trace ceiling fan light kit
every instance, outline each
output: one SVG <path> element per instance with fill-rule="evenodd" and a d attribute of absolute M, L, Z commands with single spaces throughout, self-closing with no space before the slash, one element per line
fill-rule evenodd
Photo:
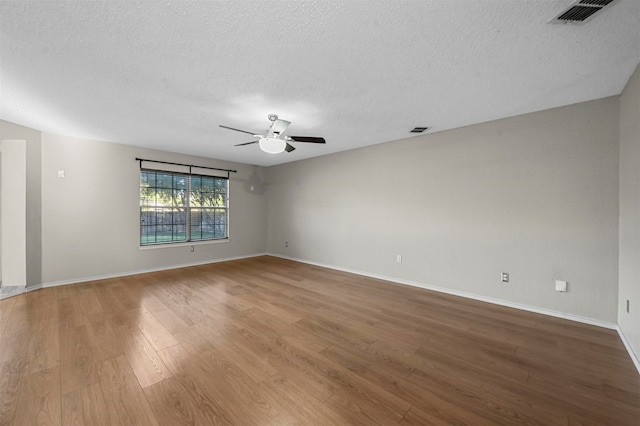
<path fill-rule="evenodd" d="M 272 154 L 277 154 L 283 152 L 285 149 L 287 144 L 286 144 L 285 140 L 277 138 L 267 137 L 262 137 L 259 141 L 259 146 L 262 151 Z"/>
<path fill-rule="evenodd" d="M 270 154 L 276 154 L 284 152 L 293 152 L 296 148 L 288 142 L 296 142 L 317 143 L 326 144 L 325 139 L 321 137 L 299 136 L 283 136 L 283 134 L 291 123 L 291 122 L 279 119 L 277 114 L 269 114 L 268 119 L 272 122 L 265 135 L 256 134 L 248 131 L 221 125 L 218 127 L 249 134 L 259 139 L 256 141 L 248 142 L 234 145 L 239 146 L 249 145 L 257 143 L 261 150 Z"/>

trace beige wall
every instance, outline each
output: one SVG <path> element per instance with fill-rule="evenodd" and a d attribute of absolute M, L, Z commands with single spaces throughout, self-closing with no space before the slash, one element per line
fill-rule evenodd
<path fill-rule="evenodd" d="M 26 213 L 27 143 L 24 139 L 11 140 L 4 138 L 1 142 L 2 150 L 2 158 L 1 171 L 3 184 L 1 190 L 2 198 L 9 201 L 1 205 L 2 217 L 2 237 L 1 241 L 2 249 L 2 287 L 25 287 L 27 280 L 26 273 L 27 269 L 26 242 Z"/>
<path fill-rule="evenodd" d="M 618 169 L 619 99 L 614 97 L 413 138 L 268 168 L 268 249 L 270 253 L 395 279 L 610 323 L 616 323 L 618 292 Z M 554 279 L 568 280 L 568 293 L 555 292 Z M 511 283 L 500 283 L 500 272 L 510 272 Z M 402 254 L 403 263 L 396 263 L 396 254 Z"/>
<path fill-rule="evenodd" d="M 266 249 L 266 196 L 258 190 L 251 191 L 248 184 L 251 179 L 259 184 L 264 181 L 265 172 L 263 168 L 103 142 L 85 140 L 42 133 L 42 246 L 43 250 L 42 269 L 42 280 L 45 285 L 56 283 L 85 280 L 99 277 L 213 261 L 264 253 Z M 135 157 L 239 170 L 230 178 L 230 242 L 198 245 L 192 253 L 189 246 L 139 249 L 139 165 Z M 58 170 L 65 170 L 65 178 L 58 178 Z"/>
<path fill-rule="evenodd" d="M 636 355 L 636 359 L 640 358 L 640 202 L 640 66 L 632 76 L 620 99 L 620 212 L 619 243 L 619 273 L 620 279 L 619 296 L 618 323 Z M 630 301 L 630 312 L 626 311 L 626 300 Z"/>
<path fill-rule="evenodd" d="M 42 277 L 41 265 L 42 261 L 41 230 L 41 167 L 40 163 L 41 155 L 41 132 L 36 130 L 0 120 L 0 139 L 22 139 L 27 141 L 26 212 L 27 287 L 35 286 L 41 283 Z"/>

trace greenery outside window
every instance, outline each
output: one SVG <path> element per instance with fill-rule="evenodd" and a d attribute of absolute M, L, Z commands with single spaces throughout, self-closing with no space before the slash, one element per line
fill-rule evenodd
<path fill-rule="evenodd" d="M 147 245 L 222 239 L 228 238 L 228 178 L 151 170 L 140 170 L 140 245 Z"/>

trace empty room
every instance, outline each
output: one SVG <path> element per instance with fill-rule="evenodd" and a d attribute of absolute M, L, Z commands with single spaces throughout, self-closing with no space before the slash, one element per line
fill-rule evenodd
<path fill-rule="evenodd" d="M 0 426 L 54 425 L 640 425 L 640 0 L 114 1 L 0 1 Z"/>

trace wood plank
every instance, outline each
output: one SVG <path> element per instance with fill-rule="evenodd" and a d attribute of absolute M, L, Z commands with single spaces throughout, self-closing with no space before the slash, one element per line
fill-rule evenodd
<path fill-rule="evenodd" d="M 270 302 L 279 299 L 273 298 L 265 298 L 263 294 L 261 299 L 260 295 L 256 295 L 254 291 L 248 289 L 238 295 L 236 297 L 249 303 L 255 307 L 266 313 L 274 316 L 285 322 L 291 324 L 303 318 L 305 315 L 291 309 L 285 309 Z"/>
<path fill-rule="evenodd" d="M 172 334 L 181 329 L 194 325 L 194 323 L 189 321 L 189 322 L 186 321 L 169 308 L 164 309 L 153 312 L 154 317 Z"/>
<path fill-rule="evenodd" d="M 478 368 L 478 365 L 471 360 L 461 361 L 436 351 L 424 348 L 418 355 L 426 360 L 423 365 L 415 368 L 408 380 L 420 386 L 424 383 L 428 383 L 430 390 L 444 396 L 457 395 L 457 403 L 480 415 L 485 416 L 492 421 L 504 422 L 525 421 L 534 424 L 553 424 L 555 419 L 564 418 L 561 409 L 553 402 L 554 398 L 548 398 L 549 391 L 528 385 L 532 374 L 528 374 L 526 381 L 515 378 L 508 378 L 487 369 Z"/>
<path fill-rule="evenodd" d="M 140 330 L 147 339 L 147 340 L 156 351 L 161 350 L 167 347 L 177 344 L 178 342 L 172 335 L 153 314 L 145 308 L 140 310 L 141 314 L 138 319 L 137 325 Z"/>
<path fill-rule="evenodd" d="M 60 367 L 55 367 L 50 369 L 40 371 L 24 376 L 19 399 L 16 410 L 15 425 L 27 425 L 31 424 L 46 425 L 61 425 L 61 418 Z"/>
<path fill-rule="evenodd" d="M 448 422 L 426 411 L 422 410 L 418 407 L 412 406 L 402 419 L 399 425 L 408 426 L 448 426 L 455 423 Z M 465 424 L 461 422 L 457 424 Z"/>
<path fill-rule="evenodd" d="M 111 291 L 111 286 L 113 285 L 113 281 L 109 280 L 103 280 L 105 281 L 98 282 L 94 288 L 94 292 L 104 311 L 102 312 L 109 313 L 126 310 L 122 302 L 118 296 L 118 294 Z"/>
<path fill-rule="evenodd" d="M 107 290 L 110 293 L 117 299 L 124 310 L 133 310 L 141 308 L 141 298 L 131 288 L 132 285 L 128 284 L 126 278 L 114 278 L 110 280 L 110 285 Z"/>
<path fill-rule="evenodd" d="M 377 425 L 382 425 L 397 424 L 403 417 L 406 411 L 402 413 L 398 413 L 391 410 L 387 407 L 378 403 L 374 400 L 368 398 L 361 393 L 351 390 L 341 390 L 327 401 L 326 404 L 340 415 L 348 419 L 348 424 Z"/>
<path fill-rule="evenodd" d="M 278 424 L 294 424 L 297 422 L 295 417 L 291 414 L 281 402 L 272 397 L 270 393 L 265 390 L 261 384 L 257 383 L 244 373 L 242 367 L 238 366 L 234 361 L 227 358 L 221 353 L 215 350 L 196 355 L 209 366 L 211 373 L 214 377 L 218 377 L 229 385 L 231 393 L 235 397 L 236 401 L 244 406 L 249 419 L 257 424 L 265 423 Z"/>
<path fill-rule="evenodd" d="M 124 354 L 124 346 L 121 338 L 113 329 L 110 323 L 107 319 L 107 314 L 99 313 L 101 314 L 93 314 L 87 317 L 87 323 L 86 327 L 88 336 L 95 362 L 98 363 Z"/>
<path fill-rule="evenodd" d="M 151 291 L 145 290 L 141 296 L 141 304 L 148 310 L 153 313 L 163 310 L 167 310 L 167 305 L 155 296 Z"/>
<path fill-rule="evenodd" d="M 112 424 L 138 426 L 159 425 L 129 364 L 126 357 L 122 356 L 116 358 L 102 362 L 98 366 L 101 387 L 106 405 L 109 419 Z"/>
<path fill-rule="evenodd" d="M 27 368 L 27 374 L 33 373 L 49 369 L 58 366 L 60 361 L 59 339 L 58 332 L 58 322 L 55 315 L 53 318 L 47 321 L 42 321 L 32 324 L 32 328 L 29 334 L 29 346 L 27 358 L 28 367 Z"/>
<path fill-rule="evenodd" d="M 224 419 L 232 424 L 245 425 L 259 425 L 263 422 L 253 420 L 249 409 L 236 394 L 233 388 L 213 364 L 205 361 L 196 354 L 190 353 L 179 344 L 162 350 L 159 354 L 170 369 L 175 377 L 200 403 L 199 407 L 203 414 L 212 419 Z"/>
<path fill-rule="evenodd" d="M 312 394 L 308 393 L 308 388 L 281 374 L 275 375 L 263 382 L 264 386 L 276 399 L 285 401 L 285 405 L 290 412 L 303 424 L 340 425 L 349 424 L 349 418 L 343 416 L 338 412 L 330 408 L 329 405 L 316 399 Z"/>
<path fill-rule="evenodd" d="M 194 392 L 193 386 L 186 385 L 177 377 L 172 377 L 150 386 L 143 390 L 160 424 L 168 426 L 179 425 L 232 425 L 224 416 L 219 414 L 213 409 L 208 397 L 204 396 L 202 392 Z"/>
<path fill-rule="evenodd" d="M 5 319 L 6 323 L 3 331 L 2 342 L 0 346 L 0 365 L 18 359 L 26 359 L 28 356 L 29 338 L 32 328 L 29 319 L 29 307 L 26 298 L 20 297 L 14 297 L 15 301 L 12 307 L 11 316 Z"/>
<path fill-rule="evenodd" d="M 383 407 L 400 416 L 397 420 L 399 420 L 410 407 L 409 403 L 384 389 L 377 386 L 372 386 L 369 381 L 336 363 L 319 354 L 311 353 L 302 348 L 294 347 L 291 351 L 291 355 L 300 363 L 312 368 L 316 373 L 321 375 L 332 382 L 338 387 L 340 391 L 347 391 L 351 393 L 351 399 L 356 395 Z"/>
<path fill-rule="evenodd" d="M 359 374 L 373 385 L 380 387 L 398 396 L 412 404 L 413 408 L 417 406 L 427 409 L 436 418 L 449 424 L 482 424 L 487 423 L 487 419 L 463 408 L 454 402 L 450 402 L 434 393 L 423 388 L 408 380 L 408 376 L 412 374 L 415 366 L 419 366 L 423 364 L 418 356 L 406 356 L 401 358 L 389 351 L 385 352 L 376 349 L 371 352 L 358 352 L 351 348 L 338 347 L 333 346 L 321 353 L 353 372 Z M 381 367 L 379 362 L 374 361 L 378 356 L 385 360 L 384 365 Z"/>
<path fill-rule="evenodd" d="M 82 289 L 78 293 L 79 305 L 85 315 L 89 315 L 103 312 L 104 310 L 102 304 L 95 291 L 95 286 L 82 286 Z"/>
<path fill-rule="evenodd" d="M 84 325 L 85 317 L 78 300 L 76 297 L 71 296 L 69 297 L 58 298 L 58 322 L 61 327 L 72 327 Z M 66 288 L 65 294 L 70 294 L 72 290 L 71 288 Z"/>
<path fill-rule="evenodd" d="M 49 321 L 57 316 L 58 312 L 57 295 L 54 288 L 49 288 L 41 291 L 24 293 L 25 304 L 18 303 L 18 306 L 23 306 L 28 317 L 30 323 L 38 323 L 44 321 Z"/>
<path fill-rule="evenodd" d="M 264 351 L 263 348 L 248 339 L 244 339 L 240 330 L 234 327 L 228 327 L 212 329 L 204 327 L 200 324 L 193 326 L 198 329 L 203 335 L 208 336 L 211 341 L 213 346 L 210 350 L 215 350 L 235 363 L 246 374 L 257 382 L 259 382 L 277 373 L 277 371 L 268 361 L 268 352 Z"/>
<path fill-rule="evenodd" d="M 143 334 L 137 329 L 123 327 L 118 329 L 118 334 L 122 336 L 124 351 L 130 367 L 142 388 L 146 387 L 163 380 L 171 376 L 170 372 L 166 367 L 161 359 Z"/>
<path fill-rule="evenodd" d="M 72 426 L 82 426 L 91 424 L 97 426 L 108 426 L 113 423 L 109 421 L 107 406 L 101 389 L 100 382 L 67 394 L 62 396 L 62 424 Z"/>
<path fill-rule="evenodd" d="M 263 348 L 264 352 L 269 354 L 266 361 L 280 373 L 286 375 L 288 381 L 305 388 L 306 392 L 320 401 L 325 401 L 340 390 L 340 386 L 319 371 L 312 365 L 304 361 L 306 353 L 316 354 L 313 345 L 309 345 L 307 340 L 289 336 L 283 336 L 273 340 L 247 329 L 242 329 L 241 336 L 252 341 Z"/>
<path fill-rule="evenodd" d="M 0 340 L 3 339 L 4 331 L 7 325 L 7 324 L 11 324 L 8 319 L 9 319 L 14 305 L 17 299 L 19 298 L 15 297 L 11 297 L 6 299 L 0 300 Z"/>
<path fill-rule="evenodd" d="M 98 379 L 95 362 L 88 335 L 86 330 L 86 326 L 70 326 L 59 329 L 59 339 L 62 395 L 71 392 L 92 384 L 97 383 Z"/>
<path fill-rule="evenodd" d="M 213 343 L 210 335 L 204 334 L 194 325 L 190 327 L 183 327 L 177 330 L 172 334 L 179 342 L 185 350 L 192 354 L 196 354 L 213 349 Z"/>
<path fill-rule="evenodd" d="M 26 368 L 26 360 L 18 358 L 14 360 L 3 362 L 0 366 L 0 426 L 6 426 L 14 424 L 19 395 L 22 388 L 23 378 L 24 372 Z"/>

